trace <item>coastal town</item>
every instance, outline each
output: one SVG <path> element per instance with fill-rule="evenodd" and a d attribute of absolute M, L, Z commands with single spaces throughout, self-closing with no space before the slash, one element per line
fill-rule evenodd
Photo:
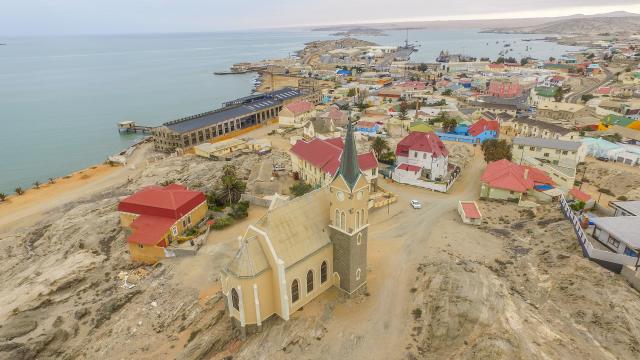
<path fill-rule="evenodd" d="M 281 359 L 298 358 L 463 359 L 572 358 L 607 359 L 640 359 L 640 37 L 638 33 L 556 38 L 579 43 L 582 50 L 542 59 L 512 57 L 507 43 L 495 58 L 478 58 L 444 49 L 432 62 L 411 61 L 418 48 L 407 41 L 397 46 L 382 46 L 352 37 L 310 42 L 293 57 L 235 64 L 215 76 L 256 73 L 254 92 L 210 110 L 147 127 L 128 120 L 117 124 L 118 132 L 143 132 L 138 143 L 97 166 L 0 196 L 0 281 L 0 358 Z"/>

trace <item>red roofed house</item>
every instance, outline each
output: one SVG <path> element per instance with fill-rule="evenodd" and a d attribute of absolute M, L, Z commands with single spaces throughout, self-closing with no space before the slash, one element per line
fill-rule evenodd
<path fill-rule="evenodd" d="M 279 125 L 282 127 L 296 127 L 298 128 L 304 126 L 311 118 L 315 116 L 315 105 L 308 101 L 296 101 L 298 102 L 293 102 L 285 106 L 278 114 L 279 118 Z"/>
<path fill-rule="evenodd" d="M 298 174 L 299 178 L 305 182 L 316 187 L 321 187 L 331 182 L 339 167 L 340 163 L 340 159 L 344 146 L 344 142 L 342 138 L 321 139 L 315 138 L 310 141 L 298 140 L 289 151 L 292 158 L 292 168 L 293 172 Z M 367 152 L 356 155 L 357 157 L 360 169 L 365 175 L 370 184 L 374 183 L 377 178 L 378 172 L 378 162 L 373 152 Z"/>
<path fill-rule="evenodd" d="M 458 210 L 463 222 L 466 224 L 481 225 L 482 221 L 482 216 L 480 211 L 475 201 L 459 201 Z"/>
<path fill-rule="evenodd" d="M 504 98 L 512 98 L 520 96 L 522 93 L 522 88 L 520 84 L 516 81 L 512 81 L 507 79 L 495 79 L 491 80 L 489 86 L 487 90 L 487 94 L 492 96 Z"/>
<path fill-rule="evenodd" d="M 122 226 L 131 230 L 128 240 L 130 253 L 132 260 L 152 264 L 165 257 L 165 248 L 178 236 L 192 226 L 199 223 L 205 216 L 207 212 L 207 202 L 204 193 L 188 190 L 184 185 L 172 184 L 165 187 L 157 186 L 149 186 L 122 200 L 118 206 Z"/>
<path fill-rule="evenodd" d="M 585 204 L 584 209 L 588 210 L 589 209 L 593 208 L 595 204 L 595 200 L 589 195 L 585 193 L 579 189 L 575 187 L 573 187 L 568 193 L 568 199 L 572 200 L 581 201 Z"/>
<path fill-rule="evenodd" d="M 444 144 L 434 132 L 412 132 L 398 143 L 395 153 L 398 166 L 394 169 L 393 180 L 403 183 L 411 183 L 417 185 L 414 182 L 420 178 L 430 181 L 440 181 L 448 174 L 448 151 Z M 417 167 L 420 171 L 414 171 Z"/>
<path fill-rule="evenodd" d="M 488 164 L 481 178 L 481 190 L 480 197 L 483 198 L 518 201 L 522 199 L 522 195 L 534 190 L 535 187 L 541 187 L 555 185 L 553 181 L 549 175 L 543 171 L 536 168 L 516 164 L 508 160 L 504 159 Z"/>

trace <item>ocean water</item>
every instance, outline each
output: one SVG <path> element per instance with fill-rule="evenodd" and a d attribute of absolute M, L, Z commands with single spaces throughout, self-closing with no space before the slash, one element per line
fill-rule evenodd
<path fill-rule="evenodd" d="M 158 125 L 166 121 L 216 108 L 224 101 L 250 94 L 254 74 L 214 76 L 212 72 L 226 69 L 235 62 L 285 57 L 302 48 L 305 42 L 332 38 L 326 33 L 300 30 L 142 35 L 0 38 L 0 59 L 0 192 L 11 193 L 16 186 L 29 187 L 35 181 L 45 182 L 50 177 L 58 177 L 103 161 L 136 141 L 140 135 L 118 134 L 116 127 L 118 121 L 133 120 L 142 125 Z M 419 51 L 413 56 L 416 61 L 433 61 L 442 48 L 475 56 L 495 57 L 503 47 L 503 40 L 516 41 L 512 55 L 517 58 L 522 57 L 526 45 L 533 46 L 530 55 L 539 57 L 558 56 L 571 48 L 541 41 L 523 42 L 519 40 L 536 36 L 481 34 L 474 30 L 422 30 L 409 32 L 409 39 L 419 45 Z M 404 41 L 405 31 L 391 31 L 387 37 L 360 37 L 384 45 L 398 45 Z"/>

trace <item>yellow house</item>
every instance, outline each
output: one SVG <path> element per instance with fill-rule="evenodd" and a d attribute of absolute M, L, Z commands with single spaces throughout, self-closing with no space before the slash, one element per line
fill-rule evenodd
<path fill-rule="evenodd" d="M 165 187 L 157 186 L 146 187 L 121 201 L 118 206 L 120 215 L 121 225 L 131 231 L 128 239 L 129 249 L 132 260 L 151 264 L 166 256 L 166 249 L 178 236 L 191 227 L 203 220 L 207 212 L 207 204 L 205 195 L 200 192 L 192 191 L 181 185 L 172 184 Z"/>
<path fill-rule="evenodd" d="M 348 129 L 345 148 L 340 161 L 340 168 L 330 184 L 290 201 L 277 201 L 257 223 L 248 227 L 240 241 L 240 247 L 235 256 L 224 269 L 221 278 L 223 292 L 226 297 L 227 307 L 235 325 L 239 325 L 243 334 L 247 326 L 260 328 L 264 320 L 276 315 L 287 321 L 290 315 L 334 285 L 349 294 L 353 294 L 364 289 L 366 285 L 369 183 L 358 167 L 352 124 Z"/>

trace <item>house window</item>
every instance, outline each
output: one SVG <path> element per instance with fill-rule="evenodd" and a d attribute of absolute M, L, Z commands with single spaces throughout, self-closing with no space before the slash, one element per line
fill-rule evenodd
<path fill-rule="evenodd" d="M 143 248 L 145 247 L 141 244 L 138 244 L 138 247 L 142 249 Z"/>
<path fill-rule="evenodd" d="M 562 155 L 567 155 L 568 153 L 568 151 L 562 151 Z"/>
<path fill-rule="evenodd" d="M 190 225 L 191 225 L 191 215 L 188 215 L 187 220 L 187 224 Z"/>
<path fill-rule="evenodd" d="M 536 149 L 536 148 L 532 146 L 531 148 L 530 146 L 530 151 L 535 151 Z"/>
<path fill-rule="evenodd" d="M 291 287 L 291 295 L 292 303 L 294 303 L 298 301 L 299 299 L 299 287 L 298 280 L 296 279 L 294 280 L 293 281 Z"/>
<path fill-rule="evenodd" d="M 237 292 L 235 288 L 234 287 L 231 291 L 232 304 L 233 308 L 234 308 L 239 311 L 239 297 Z"/>
<path fill-rule="evenodd" d="M 518 149 L 522 149 L 525 147 L 523 145 L 519 145 L 518 148 Z"/>
<path fill-rule="evenodd" d="M 327 266 L 327 262 L 325 261 L 323 261 L 321 265 L 321 283 L 323 283 L 327 281 L 327 273 L 328 271 Z"/>
<path fill-rule="evenodd" d="M 610 236 L 609 237 L 607 241 L 607 242 L 613 246 L 613 247 L 618 248 L 620 244 L 620 241 Z"/>
<path fill-rule="evenodd" d="M 314 286 L 314 282 L 313 271 L 311 270 L 310 269 L 307 273 L 307 293 L 309 293 L 313 291 Z"/>
<path fill-rule="evenodd" d="M 544 153 L 544 157 L 549 157 L 549 153 Z"/>

